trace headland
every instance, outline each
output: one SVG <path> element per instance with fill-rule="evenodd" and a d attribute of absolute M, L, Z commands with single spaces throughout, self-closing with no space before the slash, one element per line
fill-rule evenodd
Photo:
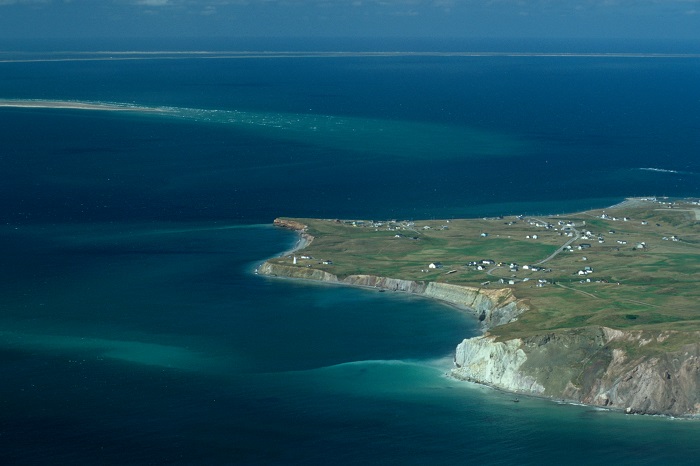
<path fill-rule="evenodd" d="M 638 413 L 690 417 L 700 416 L 700 291 L 696 284 L 700 271 L 700 201 L 634 197 L 609 208 L 556 216 L 514 216 L 489 218 L 411 221 L 402 220 L 276 219 L 275 225 L 296 230 L 302 235 L 296 249 L 265 262 L 257 269 L 260 274 L 372 287 L 382 291 L 408 292 L 444 301 L 475 313 L 484 335 L 457 342 L 451 376 L 517 393 Z"/>

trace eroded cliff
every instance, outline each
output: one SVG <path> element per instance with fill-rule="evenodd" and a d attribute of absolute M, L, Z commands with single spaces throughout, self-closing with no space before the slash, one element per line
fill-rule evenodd
<path fill-rule="evenodd" d="M 512 322 L 528 309 L 527 304 L 516 297 L 510 288 L 493 289 L 472 287 L 443 283 L 405 280 L 373 275 L 351 275 L 341 278 L 331 273 L 312 267 L 293 266 L 269 260 L 257 269 L 260 274 L 344 284 L 415 294 L 444 301 L 473 312 L 481 323 L 485 335 L 463 340 L 456 349 L 452 376 L 513 392 L 622 410 L 626 412 L 680 416 L 700 416 L 700 332 L 617 330 L 599 326 L 560 330 L 501 341 L 487 330 Z M 296 221 L 276 220 L 276 225 L 298 231 L 301 236 L 300 249 L 314 240 L 306 231 L 306 226 Z"/>
<path fill-rule="evenodd" d="M 331 273 L 310 267 L 291 266 L 268 261 L 257 268 L 258 273 L 264 275 L 300 279 L 304 279 L 374 288 L 383 290 L 412 293 L 443 301 L 468 311 L 473 312 L 480 322 L 483 330 L 515 320 L 527 308 L 517 301 L 510 290 L 506 289 L 494 290 L 481 289 L 463 286 L 431 282 L 414 281 L 371 275 L 351 275 L 341 279 Z"/>
<path fill-rule="evenodd" d="M 456 348 L 455 365 L 452 375 L 458 378 L 488 385 L 509 391 L 623 410 L 632 413 L 659 414 L 678 416 L 695 416 L 700 414 L 700 343 L 685 344 L 670 350 L 663 347 L 664 342 L 677 336 L 678 332 L 622 331 L 601 327 L 590 327 L 498 342 L 494 336 L 482 336 L 464 340 Z"/>

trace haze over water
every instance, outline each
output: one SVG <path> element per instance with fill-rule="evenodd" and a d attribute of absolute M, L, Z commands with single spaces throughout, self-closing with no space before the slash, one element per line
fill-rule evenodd
<path fill-rule="evenodd" d="M 479 332 L 471 315 L 434 302 L 403 295 L 262 278 L 251 273 L 259 261 L 292 248 L 297 237 L 269 226 L 276 215 L 337 218 L 441 218 L 523 213 L 555 213 L 608 205 L 634 195 L 699 196 L 700 60 L 695 57 L 411 56 L 277 57 L 273 58 L 1 62 L 0 98 L 98 102 L 159 109 L 152 113 L 0 107 L 0 258 L 0 360 L 6 378 L 0 386 L 0 457 L 5 463 L 118 464 L 400 463 L 404 464 L 594 462 L 691 464 L 700 452 L 700 427 L 694 422 L 638 417 L 521 398 L 445 378 L 456 343 Z"/>

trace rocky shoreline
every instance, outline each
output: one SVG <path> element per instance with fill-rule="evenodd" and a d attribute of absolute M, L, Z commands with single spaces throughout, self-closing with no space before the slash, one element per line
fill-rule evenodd
<path fill-rule="evenodd" d="M 489 333 L 489 329 L 512 322 L 528 309 L 527 304 L 513 295 L 510 289 L 486 289 L 432 282 L 414 281 L 368 275 L 353 275 L 342 278 L 318 269 L 282 265 L 266 261 L 256 271 L 263 275 L 302 279 L 405 292 L 440 300 L 472 312 L 480 322 L 483 335 L 463 340 L 456 348 L 453 368 L 450 375 L 458 379 L 491 386 L 509 392 L 623 411 L 627 413 L 663 415 L 678 417 L 700 417 L 700 343 L 692 343 L 635 357 L 636 349 L 652 344 L 660 345 L 673 338 L 674 332 L 624 331 L 603 327 L 587 327 L 546 333 L 501 341 Z M 296 250 L 302 249 L 314 240 L 306 231 L 306 226 L 295 221 L 275 220 L 275 225 L 297 231 L 301 238 Z M 700 342 L 700 333 L 693 340 Z"/>

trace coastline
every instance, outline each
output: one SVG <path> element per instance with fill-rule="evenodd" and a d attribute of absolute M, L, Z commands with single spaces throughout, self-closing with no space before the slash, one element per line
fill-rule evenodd
<path fill-rule="evenodd" d="M 607 411 L 697 419 L 700 415 L 700 403 L 694 387 L 698 384 L 694 374 L 700 369 L 700 344 L 686 344 L 678 350 L 667 350 L 642 357 L 627 357 L 622 348 L 646 345 L 650 342 L 661 342 L 679 335 L 677 330 L 618 330 L 602 326 L 596 326 L 545 331 L 525 336 L 514 335 L 502 340 L 489 334 L 490 329 L 518 320 L 519 315 L 529 310 L 529 304 L 519 300 L 515 295 L 493 294 L 497 289 L 473 288 L 464 285 L 399 279 L 374 275 L 353 275 L 340 277 L 320 269 L 288 265 L 267 260 L 256 269 L 256 273 L 270 276 L 345 285 L 383 291 L 401 291 L 436 300 L 461 310 L 470 311 L 481 323 L 482 335 L 466 339 L 457 345 L 454 358 L 455 367 L 445 375 L 455 379 L 466 381 L 515 395 L 546 399 L 559 403 L 588 406 Z M 291 255 L 308 247 L 314 239 L 307 231 L 307 226 L 295 220 L 276 219 L 274 225 L 297 232 L 299 238 L 293 248 L 277 258 L 288 262 Z M 629 198 L 603 210 L 643 206 L 653 198 Z"/>

